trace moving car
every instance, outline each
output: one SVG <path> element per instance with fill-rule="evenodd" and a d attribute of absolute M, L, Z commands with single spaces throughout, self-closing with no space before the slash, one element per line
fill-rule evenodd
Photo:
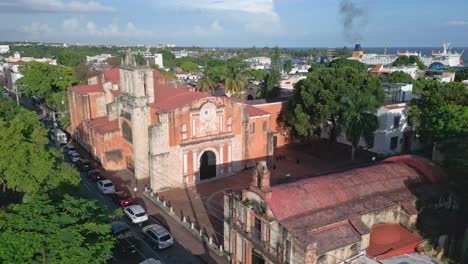
<path fill-rule="evenodd" d="M 141 223 L 148 220 L 148 216 L 144 208 L 139 205 L 131 205 L 124 208 L 124 212 L 129 219 L 135 224 Z"/>
<path fill-rule="evenodd" d="M 99 181 L 104 180 L 104 178 L 99 171 L 95 170 L 90 170 L 92 171 L 88 171 L 87 176 L 87 177 L 91 182 L 95 182 Z"/>
<path fill-rule="evenodd" d="M 129 195 L 124 191 L 117 191 L 113 194 L 112 195 L 112 201 L 117 204 L 121 207 L 123 208 L 132 204 L 133 202 L 133 201 Z"/>
<path fill-rule="evenodd" d="M 137 248 L 140 246 L 140 242 L 135 236 L 132 231 L 127 224 L 123 222 L 118 221 L 116 222 L 111 223 L 111 230 L 113 235 L 116 239 L 117 241 L 117 245 L 121 252 L 125 254 L 132 254 L 136 252 L 137 252 Z"/>
<path fill-rule="evenodd" d="M 143 237 L 146 239 L 158 249 L 164 249 L 169 247 L 173 245 L 174 241 L 170 233 L 163 227 L 157 224 L 152 224 L 154 225 L 150 225 L 143 227 L 142 231 L 143 233 Z"/>
<path fill-rule="evenodd" d="M 155 260 L 154 258 L 150 258 L 145 260 L 144 261 L 139 263 L 140 264 L 162 264 L 162 262 L 158 260 Z"/>
<path fill-rule="evenodd" d="M 111 194 L 115 192 L 115 187 L 112 181 L 105 179 L 107 180 L 103 180 L 97 181 L 97 188 L 102 192 L 100 193 L 107 194 Z"/>
<path fill-rule="evenodd" d="M 78 163 L 80 171 L 87 172 L 91 170 L 92 168 L 91 162 L 89 160 L 85 159 L 80 159 L 79 163 Z"/>

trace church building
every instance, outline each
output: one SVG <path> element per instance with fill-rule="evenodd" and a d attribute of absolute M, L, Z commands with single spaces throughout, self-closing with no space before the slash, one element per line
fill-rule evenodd
<path fill-rule="evenodd" d="M 254 166 L 258 160 L 267 160 L 273 153 L 273 143 L 288 143 L 288 135 L 280 131 L 275 119 L 284 107 L 281 103 L 269 104 L 262 109 L 261 105 L 250 105 L 239 99 L 227 97 L 216 97 L 209 94 L 195 91 L 192 87 L 180 84 L 148 66 L 137 66 L 131 53 L 127 55 L 120 68 L 106 70 L 101 74 L 88 80 L 88 84 L 68 88 L 68 97 L 70 106 L 71 128 L 74 139 L 85 148 L 108 170 L 120 170 L 128 168 L 134 172 L 136 180 L 149 180 L 151 188 L 155 191 L 187 184 L 192 185 L 206 180 L 230 175 L 245 168 Z"/>

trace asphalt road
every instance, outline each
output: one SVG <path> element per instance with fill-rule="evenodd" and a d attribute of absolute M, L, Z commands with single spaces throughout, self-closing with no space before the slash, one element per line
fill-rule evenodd
<path fill-rule="evenodd" d="M 149 258 L 153 258 L 160 261 L 164 264 L 201 264 L 206 263 L 199 257 L 192 254 L 176 241 L 174 243 L 171 247 L 163 250 L 156 250 L 146 241 L 142 237 L 141 227 L 132 223 L 125 216 L 122 220 L 126 222 L 133 232 L 134 234 L 141 242 L 137 252 L 129 255 L 123 255 L 115 250 L 114 254 L 108 261 L 108 263 L 127 264 L 137 264 Z M 108 210 L 110 214 L 116 210 L 123 210 L 113 203 L 109 196 L 101 194 L 97 188 L 95 183 L 90 182 L 84 173 L 80 173 L 81 177 L 81 182 L 79 188 L 80 193 L 84 196 L 95 201 Z M 39 107 L 31 102 L 27 98 L 23 97 L 20 101 L 22 105 L 30 110 L 34 111 L 41 115 L 41 111 Z M 51 120 L 43 119 L 41 120 L 46 127 L 53 127 L 53 123 Z M 151 223 L 157 223 L 157 219 L 155 217 L 149 216 Z M 56 146 L 52 141 L 50 146 Z M 68 160 L 66 156 L 64 160 Z"/>

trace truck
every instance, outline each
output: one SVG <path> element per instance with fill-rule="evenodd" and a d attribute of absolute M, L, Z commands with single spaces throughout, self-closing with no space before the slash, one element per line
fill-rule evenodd
<path fill-rule="evenodd" d="M 54 128 L 50 130 L 50 134 L 51 138 L 56 144 L 60 145 L 67 144 L 67 135 L 61 129 L 57 128 Z"/>

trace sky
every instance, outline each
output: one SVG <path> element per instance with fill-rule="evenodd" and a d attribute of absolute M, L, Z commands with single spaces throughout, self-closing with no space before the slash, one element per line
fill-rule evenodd
<path fill-rule="evenodd" d="M 174 44 L 180 46 L 227 47 L 262 47 L 266 46 L 295 47 L 335 47 L 352 46 L 359 41 L 363 47 L 439 47 L 445 41 L 451 42 L 455 47 L 468 47 L 468 1 L 463 0 L 313 0 L 0 0 L 0 41 L 28 41 L 126 45 L 143 44 Z"/>

